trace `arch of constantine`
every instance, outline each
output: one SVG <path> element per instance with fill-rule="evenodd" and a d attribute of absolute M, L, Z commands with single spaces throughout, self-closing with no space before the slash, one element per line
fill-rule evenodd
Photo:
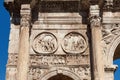
<path fill-rule="evenodd" d="M 4 3 L 5 8 L 9 11 L 10 15 L 10 19 L 11 23 L 10 28 L 9 48 L 8 52 L 9 52 L 7 65 L 6 72 L 6 80 L 114 80 L 114 72 L 118 66 L 113 64 L 113 60 L 120 58 L 120 15 L 120 0 L 5 0 Z"/>

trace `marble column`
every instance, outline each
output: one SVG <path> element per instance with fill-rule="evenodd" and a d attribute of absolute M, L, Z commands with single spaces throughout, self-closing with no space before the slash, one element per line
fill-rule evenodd
<path fill-rule="evenodd" d="M 27 80 L 28 71 L 29 67 L 29 31 L 31 24 L 30 26 L 31 16 L 31 12 L 30 5 L 28 4 L 25 4 L 21 5 L 21 20 L 20 25 L 21 27 L 20 32 L 20 36 L 19 49 L 18 60 L 17 69 L 18 71 L 17 80 Z"/>
<path fill-rule="evenodd" d="M 102 39 L 102 35 L 101 30 L 102 26 L 101 28 L 101 17 L 99 16 L 100 14 L 98 5 L 91 5 L 90 8 L 90 24 L 92 36 L 92 48 L 93 62 L 94 66 L 93 67 L 94 80 L 104 80 L 104 73 L 103 60 L 102 45 L 101 46 L 102 42 L 101 44 Z"/>

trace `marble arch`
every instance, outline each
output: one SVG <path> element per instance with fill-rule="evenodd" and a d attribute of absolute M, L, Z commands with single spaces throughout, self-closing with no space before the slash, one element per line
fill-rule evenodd
<path fill-rule="evenodd" d="M 116 36 L 116 37 L 112 43 L 111 42 L 111 46 L 108 50 L 108 53 L 107 62 L 112 64 L 113 62 L 114 55 L 115 51 L 120 43 L 120 35 Z"/>
<path fill-rule="evenodd" d="M 48 74 L 43 74 L 40 80 L 47 80 L 52 77 L 57 75 L 60 74 L 67 76 L 73 79 L 74 80 L 80 80 L 80 77 L 75 73 L 69 70 L 61 69 L 55 69 L 57 70 L 52 70 L 47 73 Z"/>

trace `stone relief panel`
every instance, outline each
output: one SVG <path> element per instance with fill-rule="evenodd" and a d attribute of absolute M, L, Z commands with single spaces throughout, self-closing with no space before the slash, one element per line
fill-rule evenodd
<path fill-rule="evenodd" d="M 7 63 L 8 67 L 10 65 L 17 65 L 17 61 L 18 55 L 14 53 L 10 53 L 9 56 L 8 61 L 8 65 Z"/>
<path fill-rule="evenodd" d="M 84 37 L 79 33 L 75 32 L 70 32 L 72 33 L 68 33 L 64 38 L 62 46 L 63 50 L 68 53 L 74 53 L 72 54 L 82 53 L 86 50 L 87 46 L 87 43 Z"/>
<path fill-rule="evenodd" d="M 92 80 L 90 79 L 91 75 L 90 66 L 88 64 L 87 66 L 83 66 L 75 67 L 70 67 L 69 70 L 74 72 L 80 76 L 81 80 Z"/>
<path fill-rule="evenodd" d="M 53 70 L 53 71 L 56 70 L 56 71 L 59 71 L 59 70 L 62 71 L 62 68 L 63 70 L 66 70 L 71 72 L 79 76 L 80 77 L 80 80 L 91 80 L 91 70 L 90 70 L 90 66 L 89 65 L 86 65 L 86 66 L 76 66 L 76 67 L 75 66 L 72 66 L 72 67 L 53 67 L 48 69 L 46 68 L 46 69 L 40 68 L 40 67 L 31 67 L 29 68 L 29 72 L 28 72 L 29 74 L 28 74 L 28 78 L 29 80 L 40 80 L 42 76 L 42 75 L 44 75 L 50 72 L 48 72 Z M 61 69 L 61 70 L 60 69 Z M 59 73 L 58 73 L 59 74 Z"/>
<path fill-rule="evenodd" d="M 55 36 L 51 33 L 48 32 L 44 32 L 40 34 L 36 37 L 35 38 L 33 42 L 33 45 L 32 46 L 34 51 L 38 53 L 48 54 L 49 53 L 54 53 L 57 49 L 58 45 L 57 44 L 57 40 Z"/>
<path fill-rule="evenodd" d="M 17 68 L 15 67 L 8 67 L 6 70 L 7 74 L 6 72 L 6 80 L 17 80 Z"/>
<path fill-rule="evenodd" d="M 85 56 L 73 55 L 45 55 L 47 56 L 41 55 L 31 55 L 30 58 L 30 66 L 38 66 L 43 68 L 47 68 L 57 66 L 61 66 L 61 67 L 65 66 L 69 66 L 84 65 L 89 64 L 89 56 Z"/>
<path fill-rule="evenodd" d="M 41 69 L 39 68 L 30 68 L 29 71 L 29 75 L 28 80 L 39 80 L 39 79 L 41 75 Z"/>

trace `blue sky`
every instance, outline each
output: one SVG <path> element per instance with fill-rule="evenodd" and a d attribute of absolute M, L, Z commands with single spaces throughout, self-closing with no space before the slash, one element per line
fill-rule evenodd
<path fill-rule="evenodd" d="M 0 80 L 5 80 L 5 72 L 7 59 L 8 51 L 8 47 L 9 33 L 9 27 L 10 23 L 9 18 L 9 14 L 6 10 L 3 5 L 3 0 L 0 0 Z"/>
<path fill-rule="evenodd" d="M 8 54 L 8 45 L 9 37 L 10 23 L 10 18 L 9 14 L 6 10 L 3 5 L 3 0 L 0 0 L 0 80 L 5 80 L 5 71 L 6 73 L 5 69 L 6 71 L 6 66 Z M 120 80 L 120 68 L 118 68 L 115 73 L 115 80 Z M 120 67 L 120 59 L 117 60 L 116 61 L 115 59 L 114 64 L 118 64 Z"/>

